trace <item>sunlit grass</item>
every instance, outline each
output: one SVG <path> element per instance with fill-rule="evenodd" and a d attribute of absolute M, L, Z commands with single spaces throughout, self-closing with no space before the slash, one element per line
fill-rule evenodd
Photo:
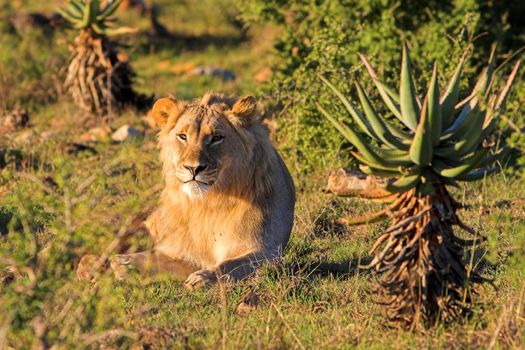
<path fill-rule="evenodd" d="M 20 159 L 10 158 L 0 172 L 0 269 L 15 265 L 14 282 L 3 281 L 0 287 L 0 345 L 23 349 L 43 344 L 60 348 L 98 348 L 103 344 L 126 349 L 136 342 L 162 348 L 309 348 L 373 349 L 396 348 L 476 348 L 481 347 L 518 348 L 524 344 L 525 216 L 525 186 L 522 179 L 500 175 L 454 190 L 454 196 L 469 205 L 459 215 L 489 239 L 475 260 L 486 277 L 493 278 L 496 289 L 488 285 L 479 290 L 480 305 L 469 319 L 450 326 L 439 325 L 422 335 L 385 327 L 385 320 L 371 290 L 376 275 L 354 269 L 358 262 L 369 257 L 367 252 L 383 228 L 383 224 L 346 228 L 334 227 L 333 222 L 342 214 L 372 212 L 379 206 L 355 199 L 336 198 L 321 191 L 331 164 L 307 176 L 297 174 L 295 180 L 299 185 L 294 231 L 282 264 L 263 267 L 254 278 L 234 285 L 220 285 L 206 291 L 189 291 L 168 276 L 144 278 L 134 275 L 120 283 L 104 273 L 95 285 L 76 280 L 75 269 L 81 255 L 103 253 L 136 214 L 156 203 L 161 176 L 154 130 L 148 128 L 142 119 L 143 114 L 129 109 L 111 121 L 113 129 L 128 122 L 146 133 L 139 141 L 120 144 L 104 142 L 93 145 L 95 152 L 85 151 L 67 152 L 67 145 L 76 141 L 85 130 L 76 107 L 64 95 L 50 104 L 37 106 L 31 112 L 31 128 L 38 135 L 53 130 L 54 135 L 24 146 L 1 142 L 0 152 L 6 148 L 20 152 Z M 175 42 L 150 47 L 142 38 L 134 38 L 128 51 L 138 76 L 136 87 L 141 92 L 161 96 L 172 94 L 183 99 L 196 97 L 209 90 L 240 94 L 257 93 L 258 88 L 253 76 L 271 60 L 268 42 L 244 41 L 223 46 L 211 44 L 194 50 L 185 49 Z M 190 35 L 238 35 L 215 11 L 203 12 L 213 2 L 175 2 L 164 0 L 158 3 L 166 8 L 159 18 L 174 32 Z M 215 77 L 173 74 L 173 66 L 186 63 L 220 66 L 234 71 L 238 80 L 226 83 Z M 321 263 L 337 263 L 349 269 L 334 275 L 321 273 L 313 267 Z M 257 296 L 258 304 L 247 313 L 238 313 L 238 305 L 250 292 Z M 21 1 L 28 10 L 47 10 L 58 2 Z M 146 29 L 148 20 L 133 18 L 137 15 L 131 11 L 121 17 Z M 148 237 L 133 237 L 134 249 L 148 248 Z"/>

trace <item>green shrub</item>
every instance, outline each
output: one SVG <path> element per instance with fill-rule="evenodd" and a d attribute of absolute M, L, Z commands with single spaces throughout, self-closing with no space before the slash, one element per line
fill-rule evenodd
<path fill-rule="evenodd" d="M 58 36 L 51 35 L 47 32 L 40 29 L 28 29 L 22 32 L 17 32 L 15 28 L 9 24 L 7 17 L 0 12 L 0 21 L 4 23 L 0 24 L 0 115 L 5 111 L 12 108 L 16 105 L 21 105 L 29 109 L 55 100 L 60 90 L 58 75 L 61 74 L 60 70 L 63 66 L 67 53 L 67 46 L 57 44 Z"/>
<path fill-rule="evenodd" d="M 463 51 L 469 42 L 473 40 L 475 53 L 467 65 L 465 76 L 472 77 L 485 63 L 479 58 L 488 56 L 492 42 L 500 44 L 498 52 L 505 53 L 522 45 L 524 40 L 523 30 L 525 26 L 521 20 L 525 14 L 525 9 L 515 1 L 508 1 L 503 5 L 483 0 L 457 0 L 417 2 L 382 0 L 325 0 L 275 0 L 271 1 L 253 0 L 239 4 L 247 21 L 272 21 L 282 25 L 284 33 L 279 37 L 275 46 L 278 58 L 272 81 L 266 87 L 266 93 L 275 94 L 283 111 L 280 121 L 282 145 L 296 172 L 309 172 L 315 169 L 347 164 L 348 159 L 337 159 L 339 148 L 347 146 L 333 128 L 321 118 L 315 107 L 315 101 L 326 106 L 331 99 L 330 93 L 319 81 L 317 74 L 328 76 L 345 94 L 356 95 L 349 88 L 353 76 L 362 72 L 356 53 L 360 52 L 366 55 L 384 78 L 389 81 L 398 74 L 400 51 L 401 43 L 406 40 L 410 45 L 415 64 L 416 75 L 427 81 L 432 62 L 437 59 L 442 73 L 441 84 L 456 65 Z M 516 112 L 519 104 L 509 103 L 508 116 Z M 524 89 L 519 86 L 515 86 L 516 91 Z M 516 99 L 513 93 L 508 99 Z M 336 109 L 342 106 L 332 106 Z"/>

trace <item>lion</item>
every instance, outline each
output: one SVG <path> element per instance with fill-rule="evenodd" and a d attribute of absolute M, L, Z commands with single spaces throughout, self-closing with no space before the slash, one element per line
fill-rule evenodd
<path fill-rule="evenodd" d="M 241 98 L 212 93 L 208 93 L 203 97 L 190 103 L 180 102 L 171 97 L 159 99 L 154 105 L 150 113 L 161 129 L 158 135 L 158 144 L 165 186 L 161 194 L 159 205 L 144 222 L 153 243 L 153 248 L 149 251 L 116 255 L 110 259 L 110 265 L 116 277 L 123 275 L 128 268 L 135 268 L 141 273 L 166 273 L 178 279 L 186 280 L 184 285 L 190 289 L 211 286 L 220 279 L 236 281 L 250 277 L 263 262 L 279 260 L 289 240 L 293 224 L 295 200 L 295 190 L 292 178 L 285 164 L 271 143 L 266 130 L 257 111 L 255 98 L 249 95 Z M 77 271 L 79 276 L 85 276 L 93 261 L 93 257 L 85 256 Z"/>

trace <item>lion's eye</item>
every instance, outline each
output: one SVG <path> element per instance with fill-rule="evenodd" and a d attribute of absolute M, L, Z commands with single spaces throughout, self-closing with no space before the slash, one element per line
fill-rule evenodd
<path fill-rule="evenodd" d="M 214 135 L 211 140 L 212 145 L 213 143 L 217 143 L 223 140 L 225 138 L 221 135 Z"/>
<path fill-rule="evenodd" d="M 179 134 L 177 135 L 180 140 L 185 141 L 187 140 L 187 135 L 185 134 Z"/>

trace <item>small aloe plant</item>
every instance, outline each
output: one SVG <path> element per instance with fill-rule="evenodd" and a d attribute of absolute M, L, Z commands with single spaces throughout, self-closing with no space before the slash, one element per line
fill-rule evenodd
<path fill-rule="evenodd" d="M 473 181 L 481 179 L 499 169 L 496 164 L 506 153 L 505 149 L 495 150 L 488 140 L 504 107 L 507 95 L 519 68 L 519 61 L 514 67 L 505 85 L 499 94 L 494 92 L 494 49 L 491 54 L 488 66 L 484 69 L 468 97 L 459 102 L 460 82 L 466 55 L 465 53 L 442 93 L 438 83 L 438 64 L 434 64 L 432 75 L 422 102 L 416 91 L 408 49 L 405 44 L 402 57 L 399 94 L 380 80 L 364 56 L 359 55 L 384 103 L 398 123 L 394 124 L 379 116 L 358 80 L 355 85 L 361 109 L 357 109 L 337 88 L 324 77 L 319 77 L 342 103 L 359 131 L 348 126 L 318 104 L 318 109 L 356 149 L 350 153 L 359 161 L 361 170 L 367 174 L 382 176 L 392 179 L 386 187 L 392 203 L 382 211 L 364 217 L 344 219 L 349 224 L 359 224 L 390 217 L 391 225 L 378 239 L 371 251 L 373 259 L 366 267 L 380 272 L 379 291 L 383 295 L 389 319 L 399 321 L 408 326 L 417 327 L 440 320 L 448 322 L 462 315 L 471 308 L 475 291 L 471 284 L 483 282 L 484 278 L 467 267 L 463 260 L 465 250 L 478 245 L 482 239 L 458 217 L 457 211 L 460 207 L 448 191 L 447 186 L 457 186 L 457 181 Z M 454 233 L 454 225 L 477 237 L 469 240 L 462 239 Z M 380 145 L 375 146 L 367 142 L 367 138 Z"/>
<path fill-rule="evenodd" d="M 101 116 L 111 111 L 111 107 L 118 108 L 127 103 L 133 102 L 136 96 L 132 88 L 132 81 L 134 73 L 127 60 L 118 51 L 118 43 L 108 38 L 136 32 L 133 28 L 115 26 L 113 17 L 123 0 L 106 1 L 106 6 L 101 6 L 100 0 L 70 0 L 65 8 L 57 10 L 65 20 L 69 28 L 79 30 L 79 33 L 70 49 L 72 54 L 68 66 L 65 86 L 75 101 L 84 111 Z"/>

